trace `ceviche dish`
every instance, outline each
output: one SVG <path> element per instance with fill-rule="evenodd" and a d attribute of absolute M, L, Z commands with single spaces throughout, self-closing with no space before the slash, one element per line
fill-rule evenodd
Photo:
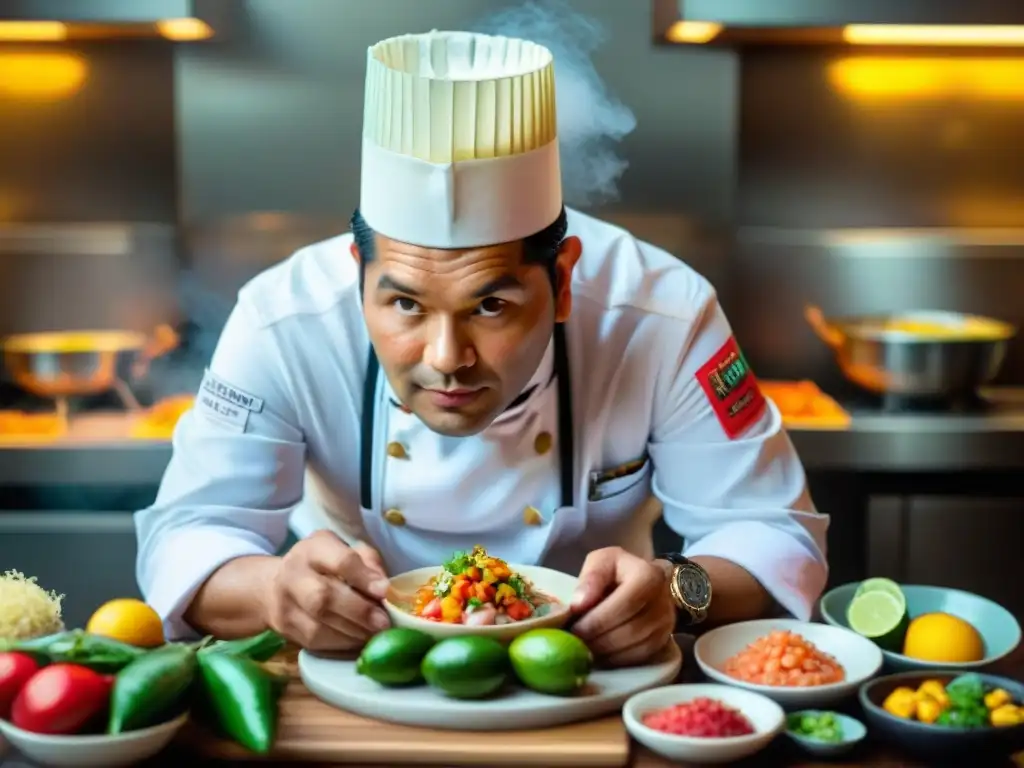
<path fill-rule="evenodd" d="M 435 622 L 476 626 L 508 624 L 546 615 L 559 603 L 557 599 L 540 591 L 525 577 L 511 570 L 507 562 L 487 554 L 483 547 L 477 546 L 469 552 L 455 553 L 442 567 L 442 571 L 430 579 L 417 590 L 411 613 L 417 617 Z"/>

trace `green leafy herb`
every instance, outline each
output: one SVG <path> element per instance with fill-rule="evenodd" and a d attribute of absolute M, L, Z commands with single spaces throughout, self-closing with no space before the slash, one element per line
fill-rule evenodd
<path fill-rule="evenodd" d="M 983 704 L 985 689 L 984 683 L 978 675 L 971 673 L 958 676 L 945 687 L 953 708 L 966 709 L 972 709 Z"/>
<path fill-rule="evenodd" d="M 507 581 L 507 582 L 516 592 L 517 597 L 524 598 L 526 591 L 526 585 L 520 576 L 516 574 L 512 574 Z"/>
<path fill-rule="evenodd" d="M 473 560 L 470 553 L 464 552 L 455 552 L 452 556 L 443 566 L 446 571 L 454 575 L 459 575 L 473 565 Z"/>
<path fill-rule="evenodd" d="M 483 601 L 477 598 L 473 597 L 468 600 L 467 603 L 470 608 L 474 608 L 479 607 L 483 605 Z"/>

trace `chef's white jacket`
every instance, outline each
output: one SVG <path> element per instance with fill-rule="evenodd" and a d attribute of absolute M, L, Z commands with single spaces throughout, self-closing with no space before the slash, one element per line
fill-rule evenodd
<path fill-rule="evenodd" d="M 348 234 L 309 246 L 256 277 L 241 290 L 191 411 L 181 418 L 173 436 L 173 454 L 154 505 L 136 514 L 139 582 L 145 597 L 163 617 L 169 638 L 194 634 L 181 617 L 196 591 L 213 571 L 235 557 L 275 553 L 286 539 L 289 524 L 300 538 L 327 527 L 350 542 L 365 541 L 379 550 L 390 573 L 441 563 L 454 550 L 479 544 L 511 562 L 539 563 L 575 573 L 592 549 L 618 544 L 644 556 L 653 556 L 650 532 L 659 512 L 685 540 L 684 554 L 724 557 L 751 572 L 787 612 L 806 620 L 825 584 L 827 516 L 816 513 L 807 490 L 805 474 L 773 403 L 761 399 L 710 284 L 682 261 L 608 223 L 569 210 L 569 233 L 581 238 L 584 252 L 572 276 L 573 310 L 566 329 L 573 396 L 576 502 L 561 507 L 557 452 L 557 386 L 551 383 L 552 349 L 531 381 L 532 394 L 476 436 L 455 439 L 434 433 L 402 409 L 382 374 L 377 395 L 372 509 L 360 508 L 359 467 L 363 385 L 369 344 L 358 295 L 359 283 Z"/>

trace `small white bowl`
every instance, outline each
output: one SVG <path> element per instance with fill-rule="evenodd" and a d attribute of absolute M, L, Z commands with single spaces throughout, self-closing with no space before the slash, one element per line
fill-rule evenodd
<path fill-rule="evenodd" d="M 508 642 L 527 631 L 540 628 L 561 628 L 570 618 L 569 603 L 578 584 L 578 578 L 559 571 L 538 566 L 509 564 L 512 572 L 518 573 L 531 582 L 535 588 L 558 601 L 547 615 L 502 625 L 476 626 L 437 622 L 420 618 L 387 600 L 383 603 L 394 627 L 417 629 L 437 639 L 459 636 L 476 635 L 491 637 L 500 642 Z M 413 594 L 442 570 L 438 567 L 426 567 L 400 574 L 390 579 L 392 587 L 400 594 Z"/>
<path fill-rule="evenodd" d="M 4 720 L 0 720 L 0 730 L 13 747 L 30 760 L 44 765 L 74 768 L 117 768 L 134 764 L 156 755 L 168 745 L 189 719 L 187 713 L 171 721 L 148 728 L 116 735 L 50 735 L 38 734 L 23 730 Z"/>
<path fill-rule="evenodd" d="M 727 763 L 745 758 L 763 750 L 785 727 L 785 714 L 777 703 L 760 694 L 728 686 L 713 684 L 683 684 L 656 688 L 636 694 L 627 700 L 623 708 L 623 717 L 626 728 L 632 737 L 651 750 L 671 760 L 701 763 Z M 645 726 L 641 721 L 645 713 L 703 697 L 714 699 L 742 713 L 755 729 L 755 733 L 743 736 L 719 738 L 691 737 L 664 733 Z"/>
<path fill-rule="evenodd" d="M 790 708 L 821 708 L 835 703 L 855 694 L 860 685 L 877 674 L 883 663 L 882 653 L 876 644 L 850 630 L 819 623 L 803 622 L 791 619 L 768 619 L 737 623 L 717 628 L 701 636 L 694 645 L 694 656 L 702 672 L 710 678 L 721 683 L 760 693 Z M 771 686 L 746 683 L 728 675 L 723 671 L 727 661 L 751 643 L 775 630 L 791 631 L 800 635 L 823 652 L 833 656 L 845 670 L 845 678 L 842 682 L 809 687 Z"/>

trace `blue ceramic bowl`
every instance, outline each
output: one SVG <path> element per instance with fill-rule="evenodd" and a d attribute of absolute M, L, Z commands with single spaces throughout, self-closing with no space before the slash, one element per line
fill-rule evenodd
<path fill-rule="evenodd" d="M 885 676 L 863 683 L 858 693 L 871 733 L 904 751 L 927 760 L 966 766 L 1002 764 L 1008 756 L 1024 749 L 1024 724 L 1011 726 L 959 729 L 899 718 L 881 708 L 885 698 L 897 687 L 904 686 L 915 689 L 926 680 L 937 680 L 944 685 L 963 672 L 930 670 L 910 672 Z M 1004 688 L 1017 703 L 1024 701 L 1024 684 L 1008 678 L 978 673 L 987 686 Z"/>
<path fill-rule="evenodd" d="M 942 612 L 959 617 L 974 626 L 982 636 L 985 648 L 985 658 L 979 662 L 959 663 L 943 663 L 918 660 L 883 649 L 885 667 L 892 671 L 905 671 L 938 669 L 962 671 L 986 666 L 1008 655 L 1017 648 L 1021 640 L 1021 626 L 1010 612 L 993 601 L 964 591 L 942 587 L 914 585 L 900 585 L 906 598 L 908 615 L 912 619 L 927 613 Z M 842 585 L 826 593 L 820 600 L 820 611 L 825 622 L 832 625 L 848 628 L 846 617 L 847 609 L 860 582 Z"/>
<path fill-rule="evenodd" d="M 843 737 L 840 742 L 828 742 L 817 740 L 802 734 L 796 733 L 787 729 L 785 733 L 790 739 L 808 753 L 821 757 L 834 757 L 847 753 L 863 741 L 867 734 L 867 729 L 859 720 L 838 712 L 831 712 L 838 722 L 842 731 Z M 820 715 L 825 712 L 821 710 L 803 710 L 789 714 L 789 716 L 804 714 Z"/>

